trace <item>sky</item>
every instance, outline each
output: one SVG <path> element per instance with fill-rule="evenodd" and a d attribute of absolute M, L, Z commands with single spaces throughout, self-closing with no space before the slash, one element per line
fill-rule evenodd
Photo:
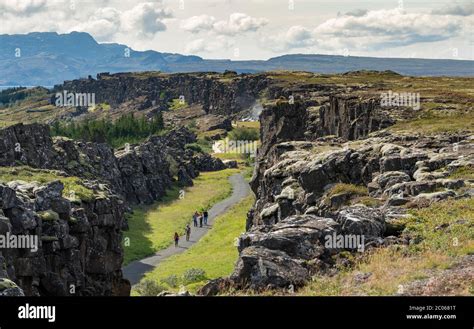
<path fill-rule="evenodd" d="M 21 34 L 31 32 L 50 32 L 67 33 L 73 31 L 89 32 L 98 42 L 124 44 L 136 50 L 152 50 L 200 56 L 211 59 L 227 58 L 234 60 L 265 59 L 286 54 L 327 54 L 355 56 L 417 58 L 474 59 L 474 0 L 455 1 L 451 0 L 393 0 L 350 1 L 338 0 L 156 0 L 145 1 L 134 0 L 0 0 L 0 34 Z"/>

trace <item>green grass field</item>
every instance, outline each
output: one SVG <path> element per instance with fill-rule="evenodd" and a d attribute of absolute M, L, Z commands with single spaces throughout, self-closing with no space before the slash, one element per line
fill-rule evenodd
<path fill-rule="evenodd" d="M 134 260 L 141 259 L 151 255 L 158 251 L 168 247 L 172 242 L 172 237 L 174 232 L 183 233 L 185 225 L 190 222 L 192 215 L 195 211 L 210 207 L 214 204 L 228 197 L 231 193 L 231 185 L 228 180 L 228 176 L 240 172 L 236 169 L 228 169 L 223 171 L 202 173 L 199 177 L 194 180 L 194 186 L 184 189 L 185 193 L 183 198 L 180 198 L 180 187 L 175 187 L 169 190 L 166 197 L 161 201 L 151 206 L 141 206 L 134 208 L 134 212 L 129 218 L 129 231 L 124 232 L 124 244 L 125 254 L 124 265 Z"/>
<path fill-rule="evenodd" d="M 436 134 L 445 132 L 474 131 L 474 114 L 470 111 L 440 114 L 432 111 L 427 111 L 417 119 L 406 121 L 400 121 L 388 129 L 397 133 L 407 133 L 411 134 L 415 132 L 426 134 Z"/>
<path fill-rule="evenodd" d="M 160 266 L 147 274 L 144 280 L 151 280 L 156 282 L 165 287 L 170 291 L 175 291 L 183 288 L 191 292 L 197 291 L 197 289 L 205 284 L 207 280 L 229 275 L 233 271 L 235 263 L 238 257 L 237 247 L 235 245 L 235 239 L 245 231 L 245 220 L 247 212 L 251 207 L 254 201 L 254 196 L 252 195 L 244 199 L 233 207 L 227 212 L 217 218 L 211 230 L 203 238 L 184 253 L 172 256 L 164 261 Z M 188 283 L 184 282 L 182 278 L 184 273 L 191 269 L 199 269 L 205 272 L 205 278 L 197 282 Z M 178 281 L 177 287 L 171 287 L 165 283 L 170 276 L 176 276 Z M 138 295 L 135 291 L 132 295 Z"/>

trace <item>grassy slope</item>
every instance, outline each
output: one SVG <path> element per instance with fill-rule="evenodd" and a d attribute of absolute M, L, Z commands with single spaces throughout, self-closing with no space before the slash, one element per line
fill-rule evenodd
<path fill-rule="evenodd" d="M 152 206 L 146 206 L 136 207 L 133 214 L 129 217 L 129 224 L 130 230 L 124 233 L 124 238 L 130 243 L 125 245 L 125 256 L 124 265 L 128 264 L 130 261 L 143 258 L 169 246 L 172 242 L 172 237 L 175 232 L 183 233 L 184 228 L 187 223 L 191 221 L 192 214 L 197 210 L 210 207 L 213 204 L 229 196 L 231 192 L 231 186 L 227 179 L 229 176 L 238 172 L 238 170 L 232 170 L 228 169 L 223 171 L 203 173 L 194 181 L 194 186 L 185 189 L 184 198 L 179 199 L 180 189 L 175 187 L 169 191 L 167 196 L 160 202 Z"/>
<path fill-rule="evenodd" d="M 438 113 L 431 111 L 427 111 L 426 113 L 422 113 L 419 117 L 413 120 L 397 122 L 394 126 L 388 129 L 398 133 L 406 133 L 413 134 L 413 132 L 422 132 L 426 134 L 435 134 L 445 132 L 474 131 L 474 115 L 473 111 L 448 113 Z"/>
<path fill-rule="evenodd" d="M 420 243 L 407 246 L 398 246 L 376 249 L 356 261 L 356 266 L 352 269 L 344 269 L 338 274 L 332 277 L 315 277 L 313 282 L 297 293 L 303 295 L 391 295 L 401 291 L 406 284 L 415 280 L 425 278 L 433 272 L 441 271 L 450 267 L 463 256 L 474 253 L 474 199 L 465 199 L 463 200 L 453 200 L 437 203 L 428 208 L 412 211 L 411 216 L 405 220 L 406 232 L 413 236 L 419 237 Z M 361 284 L 354 283 L 353 278 L 355 273 L 373 273 L 367 281 Z M 456 294 L 472 294 L 472 283 L 464 282 L 464 286 L 457 288 Z M 448 229 L 435 229 L 442 224 L 450 224 Z M 466 223 L 458 223 L 459 219 Z"/>
<path fill-rule="evenodd" d="M 184 287 L 188 290 L 194 292 L 208 280 L 229 275 L 233 270 L 236 261 L 238 257 L 238 253 L 235 243 L 235 238 L 245 231 L 245 219 L 248 209 L 250 209 L 254 201 L 254 196 L 249 196 L 233 207 L 226 213 L 218 217 L 209 233 L 193 246 L 183 253 L 171 257 L 166 260 L 158 267 L 153 271 L 147 274 L 146 278 L 160 283 L 167 286 L 160 281 L 172 275 L 176 275 L 179 279 L 185 271 L 193 268 L 205 270 L 206 276 L 206 280 L 190 284 Z M 176 290 L 180 288 L 167 287 L 168 290 Z"/>

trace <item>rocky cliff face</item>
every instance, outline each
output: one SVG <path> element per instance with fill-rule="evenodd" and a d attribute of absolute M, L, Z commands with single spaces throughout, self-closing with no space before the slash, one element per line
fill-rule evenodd
<path fill-rule="evenodd" d="M 389 131 L 373 132 L 392 123 L 393 119 L 369 101 L 345 98 L 331 98 L 329 105 L 320 107 L 317 112 L 300 104 L 278 103 L 265 109 L 261 115 L 261 146 L 251 184 L 257 202 L 248 214 L 247 232 L 240 237 L 239 248 L 240 255 L 233 274 L 229 278 L 212 281 L 201 290 L 201 294 L 214 294 L 229 288 L 261 290 L 272 289 L 292 289 L 304 285 L 313 276 L 333 273 L 343 251 L 362 251 L 381 246 L 416 243 L 413 237 L 400 234 L 403 228 L 397 227 L 397 220 L 406 216 L 407 208 L 402 206 L 422 207 L 447 198 L 468 198 L 473 196 L 472 182 L 450 176 L 458 169 L 474 166 L 474 135 L 467 133 L 447 133 L 429 136 L 413 135 L 398 135 Z M 361 240 L 348 246 L 348 238 Z M 342 237 L 342 244 L 334 243 Z"/>
<path fill-rule="evenodd" d="M 355 140 L 366 136 L 370 133 L 387 127 L 393 124 L 394 120 L 378 106 L 378 101 L 374 99 L 361 100 L 357 97 L 351 96 L 343 96 L 339 95 L 330 97 L 329 104 L 325 105 L 320 108 L 320 118 L 319 116 L 320 130 L 319 135 L 334 135 L 349 140 Z"/>
<path fill-rule="evenodd" d="M 161 75 L 156 73 L 151 75 L 141 74 L 124 73 L 111 75 L 105 74 L 99 74 L 96 79 L 87 79 L 68 81 L 61 85 L 55 86 L 54 93 L 65 91 L 77 93 L 95 93 L 96 103 L 107 102 L 114 107 L 131 100 L 142 98 L 144 107 L 156 106 L 166 110 L 170 101 L 183 97 L 187 104 L 201 104 L 206 113 L 228 115 L 242 111 L 250 107 L 258 97 L 260 92 L 267 86 L 268 82 L 265 76 L 228 76 L 217 74 L 202 73 Z"/>
<path fill-rule="evenodd" d="M 11 242 L 15 239 L 38 239 L 30 245 L 17 246 L 12 245 L 0 247 L 0 277 L 13 281 L 22 289 L 24 294 L 30 296 L 96 296 L 101 295 L 128 296 L 130 292 L 130 283 L 122 277 L 121 265 L 123 260 L 122 231 L 126 226 L 124 215 L 124 205 L 122 199 L 97 185 L 89 186 L 99 193 L 89 200 L 69 200 L 63 196 L 63 185 L 59 180 L 44 184 L 13 181 L 5 185 L 0 183 L 0 234 Z M 0 295 L 11 293 L 10 289 L 1 289 Z M 19 289 L 16 294 L 22 294 Z"/>

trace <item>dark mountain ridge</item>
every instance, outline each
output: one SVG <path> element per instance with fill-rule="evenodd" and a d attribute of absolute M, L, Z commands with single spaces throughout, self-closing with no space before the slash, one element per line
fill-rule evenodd
<path fill-rule="evenodd" d="M 209 60 L 196 56 L 157 52 L 152 50 L 144 51 L 136 51 L 124 45 L 113 43 L 98 43 L 89 33 L 79 32 L 72 32 L 68 34 L 59 34 L 55 32 L 33 32 L 21 35 L 0 35 L 0 85 L 38 85 L 49 86 L 68 80 L 84 77 L 106 71 L 111 73 L 124 72 L 159 71 L 172 73 L 177 72 L 222 72 L 226 70 L 233 70 L 239 73 L 251 73 L 276 70 L 305 71 L 319 73 L 342 73 L 355 70 L 392 70 L 404 75 L 421 76 L 474 76 L 474 68 L 473 61 L 463 60 L 392 58 L 379 58 L 306 54 L 284 55 L 266 60 L 234 61 L 226 59 L 220 60 Z"/>

